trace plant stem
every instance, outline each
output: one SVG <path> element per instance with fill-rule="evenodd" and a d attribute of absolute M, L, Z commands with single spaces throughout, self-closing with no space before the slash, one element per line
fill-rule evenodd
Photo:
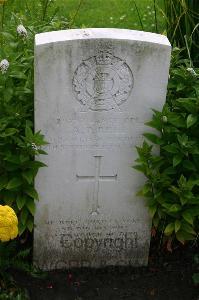
<path fill-rule="evenodd" d="M 157 15 L 156 1 L 157 0 L 154 0 L 154 7 L 155 19 L 156 33 L 158 33 L 158 28 Z"/>
<path fill-rule="evenodd" d="M 2 8 L 1 22 L 1 30 L 3 31 L 4 22 L 5 12 L 5 3 L 4 1 Z"/>
<path fill-rule="evenodd" d="M 43 7 L 43 12 L 42 21 L 44 21 L 46 16 L 47 10 L 49 3 L 50 0 L 45 0 Z"/>
<path fill-rule="evenodd" d="M 5 2 L 4 2 L 2 7 L 1 22 L 1 33 L 3 30 L 4 25 L 5 11 Z M 0 39 L 1 49 L 3 46 L 3 35 L 0 35 Z"/>
<path fill-rule="evenodd" d="M 135 1 L 136 0 L 133 0 L 133 2 L 135 6 L 139 20 L 141 26 L 143 31 L 144 31 L 144 27 L 142 21 L 139 11 L 139 10 Z"/>
<path fill-rule="evenodd" d="M 79 12 L 84 0 L 79 0 L 79 3 L 74 15 L 69 25 L 69 29 L 70 27 L 71 29 L 74 24 L 77 16 Z"/>
<path fill-rule="evenodd" d="M 190 67 L 194 66 L 193 65 L 192 61 L 189 47 L 187 39 L 187 38 L 186 34 L 184 37 L 187 51 L 190 62 Z"/>

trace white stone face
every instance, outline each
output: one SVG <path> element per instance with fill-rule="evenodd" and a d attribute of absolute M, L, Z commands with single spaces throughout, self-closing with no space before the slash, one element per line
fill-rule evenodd
<path fill-rule="evenodd" d="M 35 120 L 36 130 L 41 130 L 49 143 L 45 148 L 49 155 L 39 158 L 49 166 L 40 170 L 35 184 L 40 196 L 35 218 L 34 247 L 34 261 L 41 269 L 52 269 L 76 267 L 102 267 L 110 265 L 129 265 L 138 266 L 147 264 L 150 239 L 150 219 L 143 200 L 134 196 L 144 180 L 143 175 L 132 168 L 137 155 L 134 147 L 142 142 L 142 133 L 148 130 L 143 124 L 152 117 L 151 108 L 161 109 L 165 101 L 170 55 L 170 45 L 166 37 L 154 34 L 128 30 L 112 29 L 82 29 L 45 33 L 36 35 L 35 56 Z"/>

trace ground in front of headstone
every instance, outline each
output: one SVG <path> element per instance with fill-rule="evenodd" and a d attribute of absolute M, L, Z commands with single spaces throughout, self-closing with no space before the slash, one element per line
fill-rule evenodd
<path fill-rule="evenodd" d="M 29 292 L 31 300 L 119 300 L 123 299 L 130 300 L 146 300 L 150 299 L 161 300 L 198 300 L 199 294 L 198 288 L 193 286 L 192 275 L 194 271 L 193 254 L 197 249 L 190 248 L 178 250 L 171 254 L 158 255 L 157 252 L 150 255 L 149 265 L 147 268 L 111 267 L 103 269 L 82 269 L 67 271 L 53 271 L 48 273 L 45 279 L 38 278 L 34 279 L 28 277 L 24 274 L 15 273 L 14 276 L 20 286 L 25 287 Z"/>

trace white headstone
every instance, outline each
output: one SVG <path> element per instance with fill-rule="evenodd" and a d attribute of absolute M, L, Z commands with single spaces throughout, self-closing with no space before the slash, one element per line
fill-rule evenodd
<path fill-rule="evenodd" d="M 52 269 L 76 267 L 102 267 L 110 265 L 129 265 L 138 266 L 147 264 L 150 239 L 150 228 L 151 222 L 144 202 L 135 195 L 143 180 L 143 176 L 133 169 L 134 161 L 137 156 L 135 146 L 140 144 L 145 127 L 143 123 L 150 119 L 152 114 L 151 108 L 161 109 L 165 101 L 171 49 L 167 37 L 151 33 L 120 29 L 78 29 L 36 34 L 35 51 L 35 130 L 41 130 L 49 144 L 45 148 L 48 154 L 40 159 L 49 166 L 40 170 L 35 184 L 41 198 L 36 208 L 34 240 L 34 261 L 42 269 Z"/>

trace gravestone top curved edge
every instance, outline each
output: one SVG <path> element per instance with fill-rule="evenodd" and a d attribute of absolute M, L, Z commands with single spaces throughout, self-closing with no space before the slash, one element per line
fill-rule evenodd
<path fill-rule="evenodd" d="M 37 46 L 46 44 L 59 42 L 72 40 L 95 39 L 103 39 L 124 40 L 128 40 L 145 42 L 158 44 L 160 45 L 167 46 L 171 47 L 170 43 L 167 37 L 163 35 L 158 34 L 149 32 L 139 31 L 126 29 L 106 28 L 89 28 L 85 29 L 72 29 L 56 31 L 47 32 L 38 34 L 35 35 L 35 45 Z"/>

